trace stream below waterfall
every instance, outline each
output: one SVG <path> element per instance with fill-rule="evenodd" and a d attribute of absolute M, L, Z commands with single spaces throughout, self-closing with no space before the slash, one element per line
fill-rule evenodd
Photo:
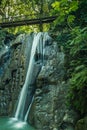
<path fill-rule="evenodd" d="M 0 118 L 0 130 L 33 130 L 35 129 L 28 124 L 29 123 L 23 122 L 22 121 L 15 119 L 17 118 L 7 118 L 3 117 L 5 118 Z"/>

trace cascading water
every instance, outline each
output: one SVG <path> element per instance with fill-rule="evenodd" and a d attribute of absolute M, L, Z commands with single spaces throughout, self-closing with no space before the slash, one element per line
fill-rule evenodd
<path fill-rule="evenodd" d="M 44 60 L 45 50 L 45 43 L 46 45 L 49 40 L 49 38 L 48 33 L 43 33 L 39 32 L 41 33 L 35 34 L 34 39 L 32 45 L 31 51 L 29 64 L 26 77 L 24 85 L 20 94 L 19 102 L 17 108 L 15 115 L 15 118 L 20 119 L 26 121 L 27 119 L 28 114 L 30 109 L 31 104 L 29 102 L 27 110 L 25 112 L 26 100 L 28 103 L 27 98 L 27 92 L 29 93 L 31 92 L 27 90 L 29 89 L 33 89 L 31 88 L 32 86 L 30 85 L 34 84 L 36 78 L 42 66 Z M 35 60 L 35 56 L 37 52 L 37 60 Z M 30 101 L 32 104 L 32 100 L 33 96 L 32 94 L 31 101 Z"/>
<path fill-rule="evenodd" d="M 24 120 L 25 118 L 26 113 L 23 118 L 23 113 L 26 99 L 28 88 L 31 83 L 32 79 L 32 73 L 34 73 L 34 72 L 33 68 L 34 70 L 35 60 L 34 59 L 37 46 L 39 42 L 40 36 L 41 38 L 41 33 L 37 34 L 39 35 L 35 35 L 33 42 L 32 48 L 31 49 L 31 53 L 30 60 L 27 73 L 24 85 L 20 95 L 20 97 L 17 109 L 15 114 L 15 118 L 21 119 Z"/>
<path fill-rule="evenodd" d="M 32 46 L 30 52 L 30 57 L 28 65 L 27 73 L 26 75 L 25 82 L 21 91 L 19 99 L 17 108 L 15 113 L 14 118 L 12 118 L 6 119 L 6 121 L 8 125 L 7 125 L 4 127 L 0 128 L 0 130 L 5 130 L 5 127 L 7 127 L 11 125 L 14 125 L 12 126 L 11 127 L 12 130 L 16 129 L 20 129 L 22 130 L 22 127 L 19 126 L 22 126 L 22 122 L 26 122 L 27 120 L 28 115 L 33 101 L 34 100 L 34 96 L 33 94 L 31 95 L 34 86 L 33 85 L 42 66 L 44 62 L 45 48 L 45 46 L 49 40 L 49 38 L 48 33 L 41 33 L 41 32 L 37 34 L 34 34 L 34 40 L 33 38 Z M 33 130 L 33 128 L 31 127 L 29 127 L 29 130 Z M 30 99 L 28 99 L 27 100 L 28 94 Z M 22 120 L 20 122 L 20 124 L 18 120 Z M 28 104 L 26 107 L 26 103 Z M 30 100 L 30 102 L 27 101 Z M 17 128 L 16 126 L 17 124 Z M 10 126 L 9 129 L 10 130 Z"/>

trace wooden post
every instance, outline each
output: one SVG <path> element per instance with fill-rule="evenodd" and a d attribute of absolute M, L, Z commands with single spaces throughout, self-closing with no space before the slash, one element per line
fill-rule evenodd
<path fill-rule="evenodd" d="M 41 0 L 41 4 L 40 15 L 41 19 L 43 16 L 43 0 Z M 39 26 L 40 32 L 43 32 L 43 26 L 42 21 L 40 21 L 40 25 Z"/>

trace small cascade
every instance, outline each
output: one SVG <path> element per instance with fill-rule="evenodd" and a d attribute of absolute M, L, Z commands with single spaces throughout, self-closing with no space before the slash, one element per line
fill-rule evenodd
<path fill-rule="evenodd" d="M 32 104 L 34 100 L 34 95 L 31 102 L 31 105 L 30 103 L 29 107 L 25 116 L 24 122 L 25 121 L 26 122 L 31 108 Z"/>

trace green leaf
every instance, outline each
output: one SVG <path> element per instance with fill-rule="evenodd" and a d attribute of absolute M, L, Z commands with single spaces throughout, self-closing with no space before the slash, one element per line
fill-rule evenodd
<path fill-rule="evenodd" d="M 54 9 L 58 9 L 60 6 L 60 2 L 56 1 L 52 4 L 52 6 Z"/>
<path fill-rule="evenodd" d="M 74 21 L 75 17 L 74 15 L 69 15 L 67 19 L 68 23 L 72 23 Z"/>

